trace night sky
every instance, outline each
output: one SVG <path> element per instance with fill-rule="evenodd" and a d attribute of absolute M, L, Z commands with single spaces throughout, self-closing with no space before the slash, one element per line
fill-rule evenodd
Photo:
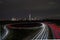
<path fill-rule="evenodd" d="M 13 17 L 17 17 L 18 18 L 23 17 L 21 18 L 28 17 L 29 13 L 30 15 L 31 13 L 32 17 L 38 16 L 36 17 L 45 18 L 47 17 L 52 18 L 60 18 L 60 0 L 0 0 L 0 19 L 4 19 L 2 18 L 7 19 L 9 19 Z"/>

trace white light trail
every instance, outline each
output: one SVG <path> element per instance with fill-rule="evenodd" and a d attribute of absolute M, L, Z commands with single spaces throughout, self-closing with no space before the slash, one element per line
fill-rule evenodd
<path fill-rule="evenodd" d="M 2 34 L 3 36 L 2 35 L 2 40 L 4 40 L 7 36 L 9 32 L 8 27 L 7 29 L 6 25 L 4 25 L 4 34 Z"/>
<path fill-rule="evenodd" d="M 41 40 L 46 39 L 47 40 L 48 36 L 48 29 L 47 25 L 44 24 L 44 23 L 40 23 L 43 25 L 39 27 L 43 28 L 39 31 L 40 32 L 36 34 L 32 39 L 32 40 L 39 39 Z"/>

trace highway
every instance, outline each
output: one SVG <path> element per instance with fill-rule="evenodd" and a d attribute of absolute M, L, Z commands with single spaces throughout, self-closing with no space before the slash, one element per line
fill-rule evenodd
<path fill-rule="evenodd" d="M 46 40 L 44 39 L 48 40 L 48 38 L 49 32 L 48 34 L 49 31 L 47 25 L 44 24 L 44 23 L 40 23 L 43 25 L 39 27 L 43 27 L 42 28 L 32 39 L 33 40 L 38 40 L 36 39 L 44 40 Z"/>
<path fill-rule="evenodd" d="M 48 40 L 49 30 L 47 25 L 43 23 L 40 23 L 43 25 L 39 27 L 41 28 L 39 31 L 36 35 L 31 38 L 31 40 L 35 40 L 39 39 L 40 40 L 46 40 L 44 39 Z M 7 37 L 9 33 L 9 28 L 8 30 L 7 25 L 4 25 L 3 29 L 5 30 L 3 34 L 2 35 L 2 40 L 5 40 L 6 36 Z M 31 29 L 31 28 L 30 27 L 30 29 Z M 33 33 L 33 35 L 34 35 L 34 34 Z M 28 38 L 27 37 L 27 39 L 28 39 Z"/>

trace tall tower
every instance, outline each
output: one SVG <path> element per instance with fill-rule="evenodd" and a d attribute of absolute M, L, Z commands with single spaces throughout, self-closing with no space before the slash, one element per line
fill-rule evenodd
<path fill-rule="evenodd" d="M 31 14 L 29 14 L 29 18 L 27 19 L 31 20 Z"/>

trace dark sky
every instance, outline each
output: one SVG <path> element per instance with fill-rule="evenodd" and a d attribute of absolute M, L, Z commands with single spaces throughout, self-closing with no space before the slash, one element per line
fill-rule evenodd
<path fill-rule="evenodd" d="M 0 19 L 4 19 L 2 18 L 8 19 L 14 17 L 19 17 L 17 18 L 22 17 L 29 17 L 27 16 L 31 13 L 33 17 L 37 16 L 43 18 L 49 17 L 50 18 L 60 18 L 60 0 L 0 0 Z"/>

